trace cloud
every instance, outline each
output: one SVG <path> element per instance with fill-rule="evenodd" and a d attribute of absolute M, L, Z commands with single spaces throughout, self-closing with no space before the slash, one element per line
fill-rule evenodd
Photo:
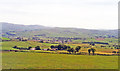
<path fill-rule="evenodd" d="M 118 0 L 1 0 L 0 3 L 0 16 L 1 14 L 0 21 L 3 22 L 9 22 L 19 24 L 38 24 L 47 26 L 60 27 L 76 27 L 81 28 L 98 29 L 113 29 L 117 28 L 117 8 L 117 4 Z"/>

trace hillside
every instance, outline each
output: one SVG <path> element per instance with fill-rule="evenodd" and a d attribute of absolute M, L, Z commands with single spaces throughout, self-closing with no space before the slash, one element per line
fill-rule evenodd
<path fill-rule="evenodd" d="M 19 31 L 32 30 L 38 29 L 41 29 L 48 28 L 40 25 L 20 25 L 9 23 L 1 22 L 0 24 L 2 24 L 2 30 L 5 31 L 11 31 L 9 30 L 16 31 L 14 30 Z"/>
<path fill-rule="evenodd" d="M 35 36 L 54 37 L 93 37 L 97 36 L 104 37 L 117 37 L 118 33 L 118 30 L 96 30 L 92 29 L 94 30 L 89 29 L 73 28 L 68 28 L 54 27 L 50 28 L 52 27 L 47 27 L 39 25 L 20 25 L 9 23 L 1 22 L 0 24 L 2 24 L 2 36 L 5 37 L 9 37 L 13 36 L 11 37 L 18 36 L 30 37 Z"/>

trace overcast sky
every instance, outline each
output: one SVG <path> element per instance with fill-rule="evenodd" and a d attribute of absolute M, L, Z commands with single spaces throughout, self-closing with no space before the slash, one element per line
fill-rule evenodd
<path fill-rule="evenodd" d="M 41 25 L 55 27 L 75 27 L 79 28 L 96 29 L 117 29 L 118 27 L 118 1 L 120 0 L 0 0 L 0 22 L 7 22 L 17 24 L 34 25 Z"/>

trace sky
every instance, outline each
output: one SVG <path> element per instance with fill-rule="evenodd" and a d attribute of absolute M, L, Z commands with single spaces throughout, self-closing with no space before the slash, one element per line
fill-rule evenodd
<path fill-rule="evenodd" d="M 117 29 L 118 27 L 118 4 L 119 0 L 0 0 L 0 22 L 5 22 L 17 24 L 32 25 L 40 25 L 54 27 L 72 27 L 77 28 L 94 29 Z"/>

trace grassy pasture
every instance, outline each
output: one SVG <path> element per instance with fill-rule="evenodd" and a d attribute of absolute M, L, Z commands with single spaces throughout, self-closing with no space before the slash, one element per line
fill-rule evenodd
<path fill-rule="evenodd" d="M 2 40 L 11 40 L 9 38 L 1 37 L 3 38 L 0 37 Z"/>
<path fill-rule="evenodd" d="M 30 41 L 23 41 L 25 42 L 21 41 L 3 41 L 5 42 L 0 42 L 1 45 L 2 43 L 2 50 L 17 50 L 11 47 L 18 46 L 19 46 L 27 48 L 30 46 L 33 47 L 40 46 L 42 48 L 47 48 L 52 45 L 57 45 L 57 44 L 43 43 L 36 42 Z"/>
<path fill-rule="evenodd" d="M 88 38 L 87 40 L 72 40 L 72 41 L 77 43 L 88 42 L 105 42 L 111 44 L 109 45 L 113 44 L 112 45 L 116 43 L 117 44 L 118 43 L 118 39 L 112 38 L 104 38 L 104 40 L 97 40 L 94 38 L 90 39 L 92 38 Z"/>
<path fill-rule="evenodd" d="M 37 50 L 39 51 L 31 52 L 33 51 L 23 52 L 3 52 L 2 55 L 2 59 L 3 69 L 25 69 L 23 68 L 28 69 L 117 69 L 118 67 L 118 56 L 101 56 L 95 55 L 96 56 L 89 55 L 91 56 L 87 55 L 80 55 L 64 54 L 52 54 L 51 52 L 55 53 L 56 52 L 60 53 L 61 52 L 68 52 L 66 51 L 49 51 Z M 57 45 L 59 44 L 42 43 L 30 41 L 24 41 L 26 42 L 18 41 L 4 41 L 4 42 L 0 42 L 1 43 L 2 43 L 2 50 L 17 50 L 13 48 L 12 47 L 16 45 L 21 47 L 25 47 L 32 46 L 32 47 L 39 46 L 42 48 L 47 48 L 51 46 L 52 45 Z M 108 49 L 102 48 L 96 48 L 96 53 L 101 52 L 106 52 L 106 51 L 110 53 L 111 52 L 115 49 L 106 48 Z M 87 44 L 66 44 L 64 45 L 70 45 L 68 46 L 75 48 L 73 47 L 80 46 L 85 47 L 89 45 Z M 80 52 L 85 52 L 83 51 L 87 52 L 87 48 L 81 48 Z M 95 45 L 98 46 L 100 45 Z"/>
<path fill-rule="evenodd" d="M 11 47 L 17 46 L 24 47 L 24 48 L 28 48 L 29 46 L 34 47 L 39 46 L 42 48 L 40 49 L 48 48 L 52 45 L 59 45 L 57 44 L 43 43 L 36 42 L 30 41 L 23 41 L 25 42 L 19 41 L 4 41 L 4 42 L 0 42 L 1 43 L 2 43 L 2 50 L 17 50 L 19 49 L 15 49 Z M 68 45 L 73 48 L 75 48 L 77 46 L 81 46 L 82 47 L 80 51 L 86 51 L 89 49 L 87 48 L 83 48 L 86 47 L 90 46 L 87 44 L 65 44 L 65 45 L 69 46 Z M 110 49 L 109 47 L 107 48 L 98 48 L 101 46 L 97 44 L 97 45 L 94 46 L 97 47 L 96 50 L 96 52 L 106 52 L 110 53 L 114 50 L 116 49 Z"/>
<path fill-rule="evenodd" d="M 22 52 L 3 52 L 2 57 L 3 70 L 4 69 L 25 69 L 23 68 L 28 69 L 117 69 L 118 67 L 118 56 L 98 56 L 96 55 L 94 56 L 90 55 L 92 56 L 86 55 L 78 55 L 56 54 L 42 53 L 38 53 Z"/>

